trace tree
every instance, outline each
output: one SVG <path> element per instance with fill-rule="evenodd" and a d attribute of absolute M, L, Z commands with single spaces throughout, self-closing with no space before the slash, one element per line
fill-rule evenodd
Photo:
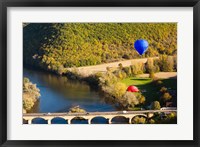
<path fill-rule="evenodd" d="M 152 58 L 148 58 L 146 63 L 145 64 L 146 72 L 149 73 L 154 73 L 155 71 L 154 60 Z"/>
<path fill-rule="evenodd" d="M 58 68 L 57 72 L 60 76 L 61 75 L 66 72 L 65 71 L 65 70 L 63 66 L 61 64 Z"/>
<path fill-rule="evenodd" d="M 124 94 L 122 99 L 122 103 L 124 107 L 132 107 L 133 109 L 134 106 L 139 104 L 139 102 L 134 93 L 130 92 L 126 91 L 128 92 L 124 92 L 126 93 Z"/>
<path fill-rule="evenodd" d="M 69 110 L 70 113 L 86 113 L 86 110 L 83 109 L 78 106 L 74 106 L 76 107 L 71 107 Z"/>
<path fill-rule="evenodd" d="M 121 71 L 123 68 L 123 67 L 122 63 L 119 63 L 118 66 Z"/>
<path fill-rule="evenodd" d="M 174 71 L 174 60 L 173 56 L 172 56 L 163 55 L 159 57 L 159 64 L 161 71 L 168 72 L 170 72 Z"/>
<path fill-rule="evenodd" d="M 162 96 L 163 97 L 161 97 L 164 102 L 171 100 L 172 97 L 169 92 L 165 92 Z"/>
<path fill-rule="evenodd" d="M 23 82 L 24 84 L 29 83 L 30 80 L 29 79 L 25 77 L 24 79 L 23 77 Z"/>
<path fill-rule="evenodd" d="M 160 110 L 161 107 L 159 101 L 155 101 L 151 103 L 151 109 L 154 110 Z"/>
<path fill-rule="evenodd" d="M 167 70 L 170 72 L 174 71 L 174 60 L 173 56 L 168 56 L 167 60 L 167 64 L 168 66 Z"/>
<path fill-rule="evenodd" d="M 165 87 L 161 87 L 160 92 L 163 93 L 167 92 L 167 88 Z"/>
<path fill-rule="evenodd" d="M 130 67 L 131 67 L 132 74 L 134 75 L 143 74 L 145 68 L 144 67 L 144 63 L 139 63 L 141 62 L 137 63 L 133 63 Z"/>
<path fill-rule="evenodd" d="M 155 120 L 154 119 L 150 119 L 149 122 L 151 124 L 155 124 Z"/>
<path fill-rule="evenodd" d="M 123 70 L 126 74 L 129 78 L 132 74 L 131 69 L 130 67 L 124 67 Z"/>
<path fill-rule="evenodd" d="M 116 83 L 117 83 L 118 79 L 117 78 L 112 72 L 108 71 L 100 77 L 99 78 L 99 82 L 100 86 L 110 86 Z"/>
<path fill-rule="evenodd" d="M 158 78 L 154 75 L 156 74 L 152 72 L 150 73 L 149 74 L 149 78 L 150 78 L 154 81 L 158 80 Z"/>
<path fill-rule="evenodd" d="M 146 118 L 141 116 L 142 117 L 137 116 L 133 118 L 133 123 L 136 124 L 145 124 L 146 122 Z"/>
<path fill-rule="evenodd" d="M 31 110 L 32 106 L 33 107 L 36 100 L 35 97 L 29 94 L 23 94 L 23 109 L 25 109 L 27 111 Z"/>
<path fill-rule="evenodd" d="M 144 104 L 146 100 L 146 99 L 142 94 L 138 99 L 140 104 Z"/>
<path fill-rule="evenodd" d="M 126 85 L 120 82 L 117 82 L 117 83 L 113 85 L 112 95 L 116 97 L 117 98 L 119 98 L 123 96 L 126 91 L 126 87 L 127 89 Z"/>
<path fill-rule="evenodd" d="M 156 80 L 156 85 L 162 85 L 164 83 L 160 80 Z"/>
<path fill-rule="evenodd" d="M 37 100 L 40 96 L 40 91 L 36 86 L 36 84 L 32 84 L 28 78 L 24 78 L 23 81 L 23 109 L 27 111 L 31 110 Z"/>

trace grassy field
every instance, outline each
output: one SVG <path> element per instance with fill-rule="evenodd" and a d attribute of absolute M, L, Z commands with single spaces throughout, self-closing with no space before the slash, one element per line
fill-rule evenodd
<path fill-rule="evenodd" d="M 160 88 L 164 86 L 165 87 L 171 90 L 176 91 L 177 89 L 177 79 L 173 78 L 169 79 L 160 79 L 162 82 L 162 84 L 158 85 L 153 82 L 152 81 L 150 78 L 143 78 L 131 77 L 129 78 L 123 79 L 121 82 L 127 85 L 127 86 L 132 85 L 137 86 L 144 96 L 145 96 L 146 100 L 146 105 L 148 105 L 153 101 L 160 100 L 160 95 L 161 97 L 159 90 L 160 92 Z"/>

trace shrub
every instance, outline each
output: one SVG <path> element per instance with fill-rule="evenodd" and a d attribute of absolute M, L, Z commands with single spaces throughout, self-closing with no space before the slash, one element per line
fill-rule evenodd
<path fill-rule="evenodd" d="M 155 78 L 155 74 L 152 72 L 150 73 L 149 74 L 149 78 L 154 79 Z"/>
<path fill-rule="evenodd" d="M 112 87 L 113 91 L 112 89 L 112 95 L 117 98 L 119 98 L 123 96 L 126 91 L 127 88 L 125 84 L 118 82 L 112 86 L 113 88 Z"/>
<path fill-rule="evenodd" d="M 63 65 L 61 65 L 58 67 L 57 74 L 60 75 L 61 75 L 66 72 L 66 70 Z"/>
<path fill-rule="evenodd" d="M 157 101 L 155 101 L 151 103 L 151 109 L 154 110 L 160 110 L 161 107 L 159 102 Z"/>
<path fill-rule="evenodd" d="M 123 71 L 122 70 L 122 75 L 123 79 L 127 77 L 127 74 Z"/>
<path fill-rule="evenodd" d="M 163 93 L 167 92 L 167 88 L 165 87 L 161 87 L 160 92 Z"/>
<path fill-rule="evenodd" d="M 154 72 L 159 72 L 160 70 L 159 63 L 159 59 L 155 58 L 157 59 L 152 60 L 154 61 Z"/>
<path fill-rule="evenodd" d="M 149 122 L 151 124 L 155 124 L 156 121 L 154 119 L 150 119 Z"/>
<path fill-rule="evenodd" d="M 122 102 L 121 102 L 124 107 L 130 107 L 128 106 L 134 107 L 134 106 L 139 104 L 139 102 L 134 93 L 130 92 L 126 91 L 128 92 L 125 92 L 124 96 L 123 94 Z"/>
<path fill-rule="evenodd" d="M 25 77 L 24 79 L 23 77 L 23 83 L 25 84 L 30 82 L 30 80 L 29 79 Z"/>
<path fill-rule="evenodd" d="M 124 67 L 123 70 L 126 74 L 128 77 L 132 76 L 131 67 Z"/>
<path fill-rule="evenodd" d="M 177 117 L 177 116 L 176 112 L 172 112 L 166 116 L 170 119 Z"/>
<path fill-rule="evenodd" d="M 134 64 L 130 66 L 131 68 L 132 75 L 134 75 L 143 74 L 145 69 L 144 67 L 144 63 L 141 63 L 137 62 L 139 63 L 132 63 Z"/>
<path fill-rule="evenodd" d="M 157 70 L 155 65 L 154 67 L 154 59 L 152 58 L 148 58 L 146 63 L 145 64 L 145 68 L 147 73 L 149 73 L 156 72 L 158 69 Z"/>
<path fill-rule="evenodd" d="M 145 117 L 141 117 L 137 116 L 133 118 L 133 123 L 136 124 L 145 124 L 146 122 L 146 118 Z"/>
<path fill-rule="evenodd" d="M 107 73 L 101 75 L 103 76 L 99 77 L 99 85 L 102 86 L 110 86 L 114 84 L 118 81 L 117 77 L 111 72 L 108 71 Z"/>
<path fill-rule="evenodd" d="M 141 94 L 138 98 L 140 104 L 144 104 L 146 100 L 146 98 L 142 95 Z"/>
<path fill-rule="evenodd" d="M 31 110 L 32 106 L 33 107 L 36 100 L 35 97 L 30 94 L 23 94 L 23 108 L 28 111 Z"/>
<path fill-rule="evenodd" d="M 149 79 L 150 77 L 153 81 L 157 81 L 159 79 L 154 75 L 156 74 L 152 72 L 149 74 Z"/>
<path fill-rule="evenodd" d="M 118 66 L 121 71 L 123 68 L 123 67 L 122 63 L 119 63 Z"/>
<path fill-rule="evenodd" d="M 160 80 L 157 80 L 156 83 L 156 85 L 162 85 L 164 83 Z"/>
<path fill-rule="evenodd" d="M 169 92 L 165 92 L 162 96 L 163 97 L 161 97 L 164 102 L 169 101 L 172 97 Z"/>
<path fill-rule="evenodd" d="M 173 56 L 172 56 L 163 55 L 159 57 L 159 64 L 161 71 L 168 72 L 170 72 L 174 71 L 174 60 Z"/>
<path fill-rule="evenodd" d="M 80 106 L 76 106 L 71 108 L 70 108 L 69 112 L 72 113 L 85 113 L 87 111 L 81 108 L 78 107 Z"/>
<path fill-rule="evenodd" d="M 173 56 L 168 56 L 167 60 L 167 64 L 168 66 L 167 71 L 171 72 L 174 71 L 174 60 Z"/>
<path fill-rule="evenodd" d="M 124 71 L 118 70 L 119 71 L 115 71 L 114 73 L 116 76 L 117 77 L 120 79 L 122 79 L 126 78 L 126 73 Z"/>

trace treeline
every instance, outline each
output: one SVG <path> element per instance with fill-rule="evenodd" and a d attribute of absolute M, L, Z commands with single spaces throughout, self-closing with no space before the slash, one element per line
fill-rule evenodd
<path fill-rule="evenodd" d="M 161 72 L 176 72 L 177 70 L 177 58 L 176 56 L 172 56 L 162 55 L 158 57 L 160 58 L 149 58 L 148 57 L 147 62 L 143 63 L 141 62 L 131 63 L 133 64 L 127 67 L 123 67 L 123 64 L 120 63 L 118 66 L 118 69 L 112 72 L 116 75 L 115 76 L 121 79 L 123 79 L 129 77 L 135 76 L 139 74 L 148 73 L 150 74 L 150 78 L 156 78 L 154 74 L 154 73 Z M 111 70 L 108 66 L 107 70 Z"/>
<path fill-rule="evenodd" d="M 145 54 L 141 57 L 153 57 L 157 56 L 161 54 L 172 55 L 176 55 L 177 47 L 177 23 L 31 23 L 23 28 L 23 54 L 24 64 L 33 65 L 39 67 L 43 69 L 58 72 L 56 73 L 64 72 L 66 67 L 93 65 L 126 59 L 140 58 L 139 54 L 135 51 L 134 47 L 134 42 L 138 39 L 146 39 L 149 43 L 149 48 Z"/>

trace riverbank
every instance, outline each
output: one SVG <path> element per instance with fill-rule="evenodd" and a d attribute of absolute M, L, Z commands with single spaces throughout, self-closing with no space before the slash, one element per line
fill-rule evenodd
<path fill-rule="evenodd" d="M 137 105 L 142 108 L 145 104 L 146 99 L 149 106 L 150 100 L 158 100 L 160 96 L 157 96 L 157 98 L 149 98 L 145 98 L 146 95 L 148 97 L 156 94 L 160 89 L 154 90 L 152 95 L 152 91 L 147 91 L 142 89 L 142 91 L 146 91 L 146 93 L 130 93 L 126 91 L 128 85 L 124 84 L 121 80 L 138 77 L 146 78 L 151 76 L 152 82 L 161 79 L 167 79 L 172 78 L 176 79 L 176 72 L 158 72 L 161 71 L 171 71 L 176 70 L 175 58 L 173 57 L 163 56 L 159 58 L 148 58 L 128 60 L 124 61 L 98 65 L 94 66 L 90 66 L 75 68 L 71 68 L 64 73 L 60 77 L 66 78 L 66 82 L 69 79 L 73 81 L 78 81 L 85 82 L 90 85 L 90 88 L 97 90 L 102 94 L 103 92 L 103 97 L 113 100 L 107 100 L 109 101 L 113 101 L 116 105 L 121 107 L 123 109 L 127 109 L 127 111 L 130 107 L 134 108 Z M 149 85 L 149 87 L 156 87 L 152 84 L 148 83 L 144 85 Z M 57 85 L 53 87 L 55 87 L 60 85 L 63 81 L 63 80 Z M 138 85 L 133 82 L 129 85 Z M 144 79 L 139 79 L 136 81 L 144 81 Z M 88 74 L 85 74 L 86 70 Z M 63 89 L 62 87 L 59 89 Z M 151 72 L 151 74 L 148 73 Z"/>

